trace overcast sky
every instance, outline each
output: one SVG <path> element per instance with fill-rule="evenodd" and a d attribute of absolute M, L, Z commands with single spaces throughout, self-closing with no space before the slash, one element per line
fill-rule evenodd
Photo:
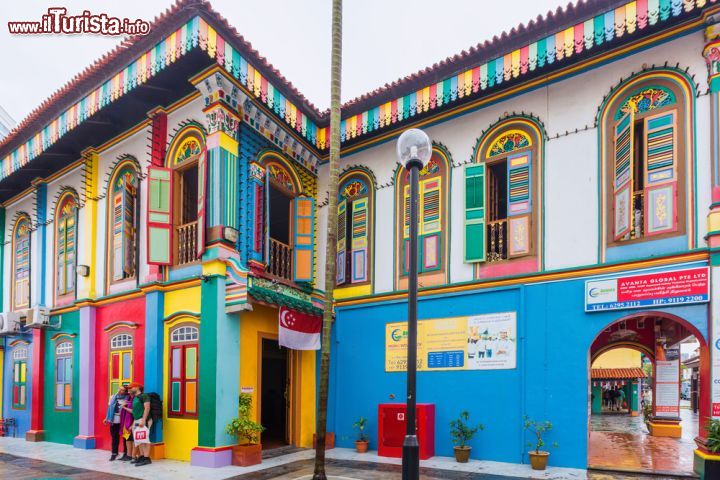
<path fill-rule="evenodd" d="M 421 69 L 513 27 L 557 7 L 561 0 L 507 0 L 500 2 L 484 0 L 344 0 L 343 101 L 348 100 Z M 50 95 L 96 59 L 119 43 L 119 38 L 90 35 L 49 35 L 23 36 L 8 34 L 7 21 L 39 20 L 49 7 L 66 7 L 69 14 L 79 14 L 86 9 L 96 14 L 103 13 L 124 18 L 151 20 L 171 3 L 157 0 L 32 0 L 20 1 L 0 0 L 0 59 L 3 65 L 0 80 L 0 104 L 18 122 Z M 329 106 L 330 32 L 331 0 L 214 0 L 210 3 L 263 55 L 321 110 Z"/>

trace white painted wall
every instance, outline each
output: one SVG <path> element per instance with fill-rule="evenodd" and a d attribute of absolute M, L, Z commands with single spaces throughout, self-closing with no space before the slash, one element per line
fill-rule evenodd
<path fill-rule="evenodd" d="M 598 129 L 594 126 L 599 107 L 606 95 L 624 79 L 653 65 L 679 64 L 682 69 L 686 68 L 699 84 L 699 93 L 707 91 L 707 72 L 702 53 L 704 42 L 702 31 L 689 35 L 618 60 L 556 83 L 517 96 L 426 128 L 426 132 L 434 141 L 445 145 L 457 166 L 453 168 L 451 196 L 451 225 L 450 282 L 472 280 L 472 267 L 462 262 L 464 195 L 464 181 L 462 164 L 470 160 L 474 146 L 483 133 L 505 116 L 523 112 L 539 119 L 550 138 L 546 143 L 544 178 L 535 177 L 533 181 L 544 182 L 544 263 L 547 270 L 592 264 L 598 261 L 599 236 Z M 378 190 L 376 217 L 375 289 L 377 293 L 392 290 L 395 248 L 393 239 L 395 194 L 393 187 Z M 707 229 L 705 219 L 710 203 L 710 117 L 709 96 L 702 95 L 696 99 L 698 241 L 700 246 L 704 245 L 703 237 Z M 396 162 L 394 140 L 345 156 L 341 162 L 341 169 L 353 165 L 363 165 L 374 171 L 381 185 L 391 182 Z M 320 171 L 322 185 L 326 185 L 327 164 Z"/>

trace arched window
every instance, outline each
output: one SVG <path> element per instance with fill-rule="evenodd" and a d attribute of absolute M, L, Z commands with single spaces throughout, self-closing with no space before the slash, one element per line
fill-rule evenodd
<path fill-rule="evenodd" d="M 27 371 L 28 349 L 26 345 L 15 347 L 12 354 L 13 364 L 12 391 L 12 409 L 23 410 L 26 408 L 27 394 Z"/>
<path fill-rule="evenodd" d="M 199 330 L 196 325 L 181 324 L 170 330 L 170 342 L 169 363 L 170 375 L 168 416 L 196 417 L 198 413 L 198 379 L 199 368 L 198 364 L 199 338 Z"/>
<path fill-rule="evenodd" d="M 200 127 L 194 124 L 190 124 L 179 131 L 171 143 L 166 160 L 166 167 L 152 165 L 148 170 L 148 263 L 155 265 L 171 265 L 180 266 L 195 262 L 205 250 L 205 219 L 207 171 L 207 154 L 204 134 Z"/>
<path fill-rule="evenodd" d="M 693 204 L 686 202 L 686 193 L 692 184 L 693 170 L 687 166 L 692 165 L 693 145 L 692 87 L 682 74 L 673 71 L 661 72 L 648 72 L 628 80 L 609 97 L 601 109 L 600 124 L 603 191 L 601 213 L 603 229 L 603 244 L 612 247 L 658 238 L 676 237 L 688 233 L 688 247 L 693 244 Z"/>
<path fill-rule="evenodd" d="M 73 368 L 73 343 L 64 340 L 56 345 L 55 354 L 55 408 L 59 410 L 68 410 L 72 408 L 72 390 Z"/>
<path fill-rule="evenodd" d="M 18 310 L 29 307 L 30 301 L 30 220 L 28 216 L 23 214 L 16 221 L 12 234 L 13 269 L 12 284 L 12 306 L 13 310 Z"/>
<path fill-rule="evenodd" d="M 109 232 L 108 236 L 110 240 L 109 277 L 113 283 L 135 277 L 136 273 L 136 226 L 137 192 L 138 182 L 136 169 L 132 164 L 124 163 L 117 168 L 110 181 L 108 198 L 110 217 L 108 224 Z"/>
<path fill-rule="evenodd" d="M 62 195 L 58 201 L 55 217 L 56 233 L 56 291 L 58 298 L 73 295 L 75 291 L 77 234 L 77 201 L 75 195 L 68 191 Z"/>
<path fill-rule="evenodd" d="M 265 170 L 264 198 L 262 202 L 256 195 L 255 218 L 263 218 L 267 220 L 264 230 L 264 258 L 267 271 L 270 275 L 281 280 L 299 282 L 311 282 L 313 278 L 314 256 L 314 198 L 306 196 L 296 172 L 289 162 L 272 153 L 260 157 Z M 261 204 L 265 215 L 257 215 Z M 255 226 L 256 235 L 260 233 L 259 225 Z"/>
<path fill-rule="evenodd" d="M 133 379 L 133 336 L 127 333 L 118 333 L 110 338 L 110 360 L 109 371 L 110 393 L 111 395 L 117 392 L 120 385 L 131 383 Z"/>
<path fill-rule="evenodd" d="M 538 253 L 540 223 L 538 219 L 541 206 L 539 182 L 542 159 L 542 134 L 537 124 L 527 118 L 510 118 L 494 126 L 479 140 L 474 152 L 474 162 L 465 167 L 464 261 L 482 264 L 478 268 L 481 276 L 494 276 L 493 264 L 523 257 L 532 257 Z M 517 266 L 523 272 L 537 270 L 537 261 Z"/>
<path fill-rule="evenodd" d="M 449 181 L 449 155 L 445 149 L 435 146 L 429 163 L 420 173 L 419 196 L 419 267 L 420 283 L 424 286 L 447 284 L 448 237 L 448 222 L 449 212 L 447 208 L 450 188 Z M 397 227 L 398 251 L 395 270 L 399 273 L 397 281 L 398 290 L 407 288 L 407 279 L 409 255 L 410 196 L 409 173 L 404 167 L 399 167 L 396 179 L 396 216 L 399 220 Z"/>
<path fill-rule="evenodd" d="M 374 186 L 369 175 L 362 171 L 350 171 L 341 178 L 338 199 L 338 218 L 336 280 L 338 286 L 366 284 L 371 281 L 371 245 L 373 222 L 372 222 L 374 191 Z"/>

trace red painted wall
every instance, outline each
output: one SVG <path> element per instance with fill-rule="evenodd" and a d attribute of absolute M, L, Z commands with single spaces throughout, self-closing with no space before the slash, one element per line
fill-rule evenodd
<path fill-rule="evenodd" d="M 145 297 L 123 301 L 96 308 L 96 341 L 95 350 L 97 359 L 95 385 L 95 424 L 96 448 L 110 450 L 111 442 L 108 426 L 102 423 L 106 413 L 110 394 L 109 389 L 110 338 L 118 333 L 130 333 L 133 337 L 133 381 L 143 382 L 144 378 L 145 331 Z M 117 322 L 130 322 L 138 324 L 136 329 L 114 329 L 108 333 L 105 328 Z"/>

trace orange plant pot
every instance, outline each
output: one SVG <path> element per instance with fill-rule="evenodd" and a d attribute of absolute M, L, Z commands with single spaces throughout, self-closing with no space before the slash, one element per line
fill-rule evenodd
<path fill-rule="evenodd" d="M 357 452 L 360 453 L 366 453 L 368 450 L 369 446 L 369 442 L 367 441 L 361 441 L 359 440 L 355 442 Z"/>
<path fill-rule="evenodd" d="M 232 464 L 236 466 L 250 466 L 260 464 L 262 460 L 262 448 L 261 444 L 253 444 L 249 445 L 237 445 L 232 447 Z"/>
<path fill-rule="evenodd" d="M 548 462 L 549 452 L 541 451 L 537 452 L 533 451 L 529 452 L 530 462 L 533 470 L 545 470 Z"/>

